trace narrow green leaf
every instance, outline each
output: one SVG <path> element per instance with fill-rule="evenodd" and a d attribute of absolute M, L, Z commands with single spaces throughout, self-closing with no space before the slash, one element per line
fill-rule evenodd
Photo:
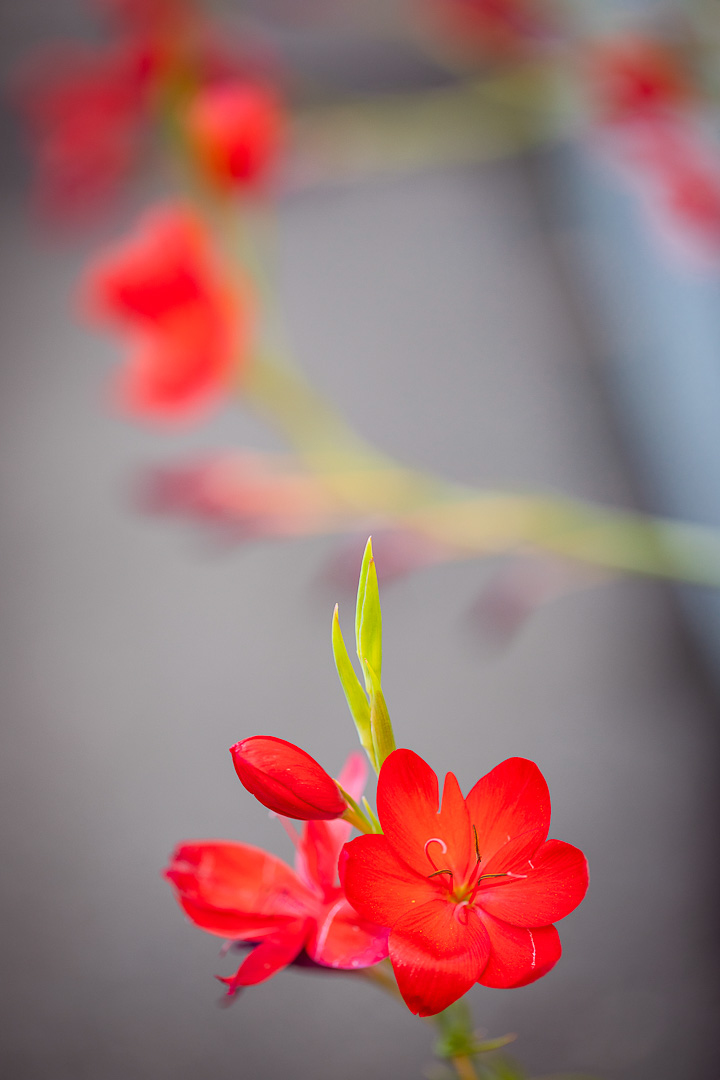
<path fill-rule="evenodd" d="M 336 604 L 334 611 L 332 625 L 332 645 L 335 664 L 348 705 L 356 727 L 361 744 L 366 751 L 374 769 L 378 770 L 373 743 L 371 724 L 371 711 L 366 695 L 356 674 L 346 648 L 339 624 L 338 609 Z"/>
<path fill-rule="evenodd" d="M 377 675 L 366 658 L 362 658 L 363 669 L 369 689 L 370 699 L 370 723 L 373 744 L 378 771 L 385 760 L 396 748 L 391 722 L 382 690 Z"/>
<path fill-rule="evenodd" d="M 372 538 L 367 542 L 361 570 L 356 609 L 356 641 L 358 658 L 367 660 L 380 682 L 382 673 L 382 622 L 377 575 L 372 549 Z M 370 686 L 366 677 L 366 690 L 370 696 Z"/>
<path fill-rule="evenodd" d="M 356 608 L 355 625 L 356 650 L 359 657 L 361 653 L 360 642 L 360 627 L 361 623 L 363 602 L 365 596 L 368 572 L 370 562 L 373 558 L 372 543 L 372 536 L 367 541 L 362 560 L 358 588 Z"/>

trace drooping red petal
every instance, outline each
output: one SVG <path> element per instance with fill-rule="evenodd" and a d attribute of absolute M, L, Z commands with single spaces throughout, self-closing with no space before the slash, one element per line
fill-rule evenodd
<path fill-rule="evenodd" d="M 547 785 L 538 767 L 531 761 L 520 758 L 511 758 L 501 763 L 478 781 L 465 799 L 471 822 L 477 829 L 480 852 L 484 867 L 495 852 L 514 836 L 533 830 L 543 830 L 543 839 L 547 836 L 550 820 L 550 799 Z"/>
<path fill-rule="evenodd" d="M 527 876 L 514 876 L 482 882 L 476 898 L 477 905 L 497 918 L 516 926 L 525 927 L 544 926 L 557 921 L 570 913 L 583 900 L 588 884 L 588 872 L 586 859 L 580 850 L 564 842 L 551 839 L 535 853 L 523 872 Z"/>
<path fill-rule="evenodd" d="M 242 784 L 264 805 L 275 812 L 294 819 L 307 820 L 337 818 L 344 812 L 346 805 L 334 780 L 309 754 L 288 741 L 273 736 L 255 736 L 239 742 L 230 748 L 236 772 Z"/>
<path fill-rule="evenodd" d="M 415 872 L 404 862 L 398 858 L 385 836 L 367 835 L 358 837 L 345 846 L 340 862 L 341 880 L 345 894 L 352 905 L 363 917 L 381 926 L 392 926 L 410 909 L 424 905 L 446 892 L 445 886 L 435 878 L 428 878 Z"/>
<path fill-rule="evenodd" d="M 180 845 L 173 854 L 165 875 L 174 885 L 180 899 L 207 909 L 243 914 L 288 917 L 296 918 L 317 906 L 317 901 L 288 866 L 276 857 L 250 845 L 221 841 L 199 841 Z"/>
<path fill-rule="evenodd" d="M 432 1015 L 446 1008 L 465 993 L 480 977 L 489 957 L 490 940 L 478 914 L 473 910 L 442 899 L 436 899 L 407 912 L 392 928 L 389 941 L 389 951 L 400 991 L 410 1011 L 421 1016 Z"/>
<path fill-rule="evenodd" d="M 338 889 L 333 903 L 327 906 L 315 925 L 306 949 L 310 957 L 318 963 L 335 968 L 353 969 L 367 967 L 385 958 L 388 953 L 388 930 L 364 919 L 353 909 Z"/>
<path fill-rule="evenodd" d="M 478 981 L 486 987 L 507 988 L 525 985 L 538 979 L 547 973 L 559 959 L 562 951 L 559 935 L 553 925 L 532 928 L 516 927 L 483 913 L 481 917 L 489 936 L 492 950 L 487 965 Z"/>
<path fill-rule="evenodd" d="M 277 930 L 284 925 L 294 921 L 294 917 L 259 913 L 251 913 L 210 907 L 180 896 L 179 902 L 185 913 L 195 925 L 202 929 L 225 939 L 244 940 L 251 941 L 260 939 Z"/>
<path fill-rule="evenodd" d="M 265 981 L 292 962 L 301 950 L 310 932 L 312 924 L 310 920 L 298 920 L 269 935 L 246 957 L 233 977 L 220 980 L 228 984 L 228 993 L 232 994 L 241 986 L 255 985 Z"/>

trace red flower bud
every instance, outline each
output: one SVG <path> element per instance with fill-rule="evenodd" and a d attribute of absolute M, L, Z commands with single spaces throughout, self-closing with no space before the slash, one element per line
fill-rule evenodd
<path fill-rule="evenodd" d="M 237 743 L 230 749 L 237 774 L 244 787 L 269 809 L 284 816 L 300 820 L 331 819 L 341 816 L 346 806 L 336 783 L 310 755 L 290 742 L 270 736 L 255 736 Z"/>
<path fill-rule="evenodd" d="M 190 107 L 187 117 L 187 132 L 191 146 L 206 174 L 222 187 L 249 188 L 263 184 L 278 156 L 283 139 L 285 120 L 279 100 L 271 90 L 254 83 L 234 81 L 200 90 Z"/>

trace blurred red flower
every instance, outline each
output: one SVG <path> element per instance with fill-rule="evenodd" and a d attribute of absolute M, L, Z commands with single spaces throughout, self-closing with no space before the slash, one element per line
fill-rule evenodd
<path fill-rule="evenodd" d="M 531 54 L 553 36 L 552 22 L 542 0 L 421 0 L 433 24 L 460 51 L 470 56 L 479 54 L 500 61 L 520 60 Z"/>
<path fill-rule="evenodd" d="M 661 42 L 627 35 L 617 39 L 603 42 L 592 49 L 588 57 L 588 73 L 600 110 L 608 119 L 617 120 L 650 116 L 684 105 L 692 98 L 691 84 L 675 50 Z"/>
<path fill-rule="evenodd" d="M 359 916 L 347 902 L 337 880 L 338 856 L 352 829 L 347 821 L 308 821 L 298 837 L 295 872 L 281 860 L 255 847 L 227 841 L 196 841 L 181 844 L 174 853 L 165 874 L 175 887 L 179 903 L 190 919 L 202 929 L 232 941 L 256 945 L 233 977 L 222 979 L 231 995 L 242 987 L 264 982 L 305 952 L 315 963 L 329 968 L 356 969 L 372 965 L 387 956 L 387 930 Z M 340 777 L 344 787 L 359 799 L 365 779 L 365 767 L 360 754 L 352 754 Z"/>
<path fill-rule="evenodd" d="M 346 845 L 341 860 L 341 879 L 348 899 L 362 917 L 390 927 L 389 953 L 402 996 L 412 1012 L 424 1016 L 442 1011 L 477 982 L 489 987 L 513 987 L 528 984 L 550 971 L 561 955 L 561 944 L 553 923 L 570 913 L 582 900 L 587 888 L 587 863 L 581 851 L 565 843 L 546 839 L 550 820 L 550 798 L 544 778 L 534 763 L 518 758 L 506 760 L 481 779 L 463 800 L 455 775 L 448 773 L 438 814 L 438 778 L 426 763 L 410 750 L 396 749 L 383 764 L 378 781 L 378 815 L 385 835 L 362 835 Z"/>
<path fill-rule="evenodd" d="M 133 342 L 133 349 L 118 381 L 117 394 L 121 405 L 135 415 L 153 419 L 187 418 L 218 402 L 247 360 L 250 329 L 249 296 L 231 291 L 214 258 L 209 237 L 201 220 L 188 207 L 169 205 L 145 215 L 135 234 L 118 248 L 98 259 L 87 276 L 84 305 L 89 316 L 117 323 Z"/>
<path fill-rule="evenodd" d="M 80 45 L 55 45 L 37 52 L 16 75 L 14 88 L 19 107 L 26 120 L 36 160 L 35 201 L 42 216 L 51 219 L 88 215 L 111 198 L 136 162 L 152 84 L 152 57 L 139 42 L 126 43 L 97 48 Z"/>
<path fill-rule="evenodd" d="M 267 178 L 271 167 L 277 159 L 284 132 L 284 115 L 277 95 L 267 87 L 247 81 L 234 80 L 207 87 L 193 98 L 186 115 L 186 128 L 191 150 L 200 167 L 213 182 L 224 188 L 259 187 Z"/>
<path fill-rule="evenodd" d="M 303 820 L 325 820 L 340 817 L 347 807 L 335 781 L 308 753 L 288 741 L 270 736 L 255 736 L 236 743 L 230 750 L 237 775 L 244 787 L 269 809 L 283 816 Z"/>

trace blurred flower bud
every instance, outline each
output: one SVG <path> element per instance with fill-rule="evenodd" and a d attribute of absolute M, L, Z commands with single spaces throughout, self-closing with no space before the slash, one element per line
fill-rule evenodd
<path fill-rule="evenodd" d="M 245 187 L 256 186 L 264 181 L 279 152 L 284 126 L 283 112 L 276 95 L 264 86 L 244 81 L 233 81 L 219 84 L 200 91 L 189 108 L 186 119 L 186 128 L 191 147 L 201 167 L 211 180 L 223 187 Z"/>
<path fill-rule="evenodd" d="M 300 748 L 285 740 L 269 736 L 255 736 L 239 742 L 230 749 L 238 777 L 245 788 L 270 810 L 287 817 L 303 820 L 327 820 L 342 816 L 346 806 L 336 783 L 314 759 Z"/>

